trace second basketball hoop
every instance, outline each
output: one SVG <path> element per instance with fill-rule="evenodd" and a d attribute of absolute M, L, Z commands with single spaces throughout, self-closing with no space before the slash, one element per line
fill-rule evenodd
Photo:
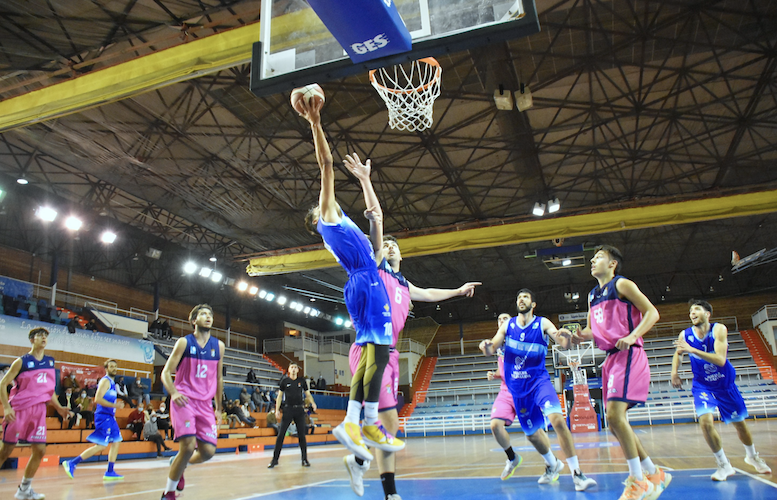
<path fill-rule="evenodd" d="M 395 130 L 422 131 L 430 127 L 433 122 L 433 105 L 435 100 L 440 94 L 440 86 L 442 70 L 439 64 L 434 58 L 429 57 L 401 65 L 397 65 L 370 71 L 369 76 L 372 85 L 378 92 L 386 104 L 389 114 L 389 125 Z"/>

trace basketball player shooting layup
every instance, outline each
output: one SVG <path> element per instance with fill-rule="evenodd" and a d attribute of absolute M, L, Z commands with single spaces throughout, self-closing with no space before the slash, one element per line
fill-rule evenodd
<path fill-rule="evenodd" d="M 362 346 L 362 353 L 357 369 L 352 378 L 350 396 L 345 420 L 332 431 L 336 438 L 354 454 L 365 461 L 374 459 L 364 442 L 388 453 L 404 449 L 404 442 L 388 434 L 380 423 L 378 417 L 379 395 L 384 370 L 388 362 L 392 335 L 391 308 L 385 287 L 379 276 L 373 248 L 382 248 L 382 229 L 379 233 L 379 239 L 372 244 L 353 221 L 341 209 L 335 198 L 333 158 L 321 124 L 320 113 L 324 99 L 314 98 L 309 101 L 301 99 L 297 110 L 311 125 L 316 155 L 321 173 L 321 189 L 318 204 L 311 209 L 304 221 L 309 233 L 321 235 L 325 246 L 349 274 L 344 289 L 344 297 L 356 334 L 355 343 Z M 381 216 L 381 208 L 371 184 L 362 184 L 367 209 Z M 363 401 L 365 410 L 364 426 L 360 429 L 358 424 Z"/>

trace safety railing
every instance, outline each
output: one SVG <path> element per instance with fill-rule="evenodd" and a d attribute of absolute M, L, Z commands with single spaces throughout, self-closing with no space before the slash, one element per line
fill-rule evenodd
<path fill-rule="evenodd" d="M 481 353 L 478 347 L 481 340 L 467 340 L 462 342 L 445 342 L 437 344 L 438 357 L 439 356 L 460 355 L 475 354 Z"/>
<path fill-rule="evenodd" d="M 397 342 L 396 349 L 401 353 L 411 353 L 423 356 L 426 350 L 425 346 L 421 343 L 415 340 L 404 338 L 406 339 L 401 339 Z"/>
<path fill-rule="evenodd" d="M 679 401 L 670 401 L 659 403 L 647 403 L 643 406 L 634 408 L 627 413 L 630 422 L 646 422 L 651 425 L 655 422 L 674 422 L 681 419 L 686 421 L 690 418 L 697 421 L 694 405 L 692 398 Z M 764 395 L 748 395 L 744 397 L 749 416 L 754 418 L 761 417 L 772 417 L 777 416 L 777 397 Z"/>
<path fill-rule="evenodd" d="M 319 354 L 336 354 L 345 356 L 349 355 L 350 344 L 341 341 L 329 339 L 320 341 L 318 345 L 318 350 Z"/>
<path fill-rule="evenodd" d="M 253 352 L 257 352 L 257 341 L 255 337 L 248 335 L 213 327 L 211 330 L 211 334 L 220 340 L 224 341 L 227 347 Z M 192 326 L 187 320 L 162 314 L 157 314 L 160 321 L 167 321 L 173 332 L 174 336 L 184 336 L 192 331 Z M 134 307 L 130 309 L 131 314 L 140 315 L 147 319 L 155 317 L 155 313 Z"/>
<path fill-rule="evenodd" d="M 753 327 L 756 328 L 767 321 L 777 321 L 777 304 L 772 304 L 770 305 L 765 305 L 755 313 L 751 316 Z"/>
<path fill-rule="evenodd" d="M 474 414 L 464 414 L 445 416 L 413 416 L 400 418 L 400 428 L 407 434 L 412 434 L 426 436 L 429 434 L 456 435 L 461 435 L 475 433 L 490 433 L 490 424 L 491 418 L 490 413 L 485 412 Z"/>

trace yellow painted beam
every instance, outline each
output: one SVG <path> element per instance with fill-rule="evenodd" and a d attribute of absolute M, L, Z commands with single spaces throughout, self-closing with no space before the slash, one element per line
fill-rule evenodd
<path fill-rule="evenodd" d="M 70 114 L 207 74 L 250 62 L 253 42 L 259 41 L 259 22 L 222 32 L 99 70 L 0 102 L 0 132 Z"/>
<path fill-rule="evenodd" d="M 404 258 L 446 253 L 456 251 L 485 248 L 561 238 L 566 238 L 668 225 L 682 224 L 767 213 L 777 211 L 777 190 L 767 191 L 662 204 L 651 206 L 545 219 L 406 238 L 401 240 L 402 254 Z M 255 276 L 296 272 L 336 266 L 336 262 L 329 252 L 322 249 L 277 256 L 263 257 L 251 259 L 247 269 L 249 275 Z"/>

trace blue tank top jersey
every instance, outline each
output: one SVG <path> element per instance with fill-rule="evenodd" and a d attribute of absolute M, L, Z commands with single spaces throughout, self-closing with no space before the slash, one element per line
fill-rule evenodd
<path fill-rule="evenodd" d="M 110 385 L 108 389 L 105 393 L 103 397 L 107 402 L 111 403 L 115 403 L 117 398 L 117 394 L 115 382 L 112 378 L 106 375 L 100 380 L 105 379 L 109 381 Z M 117 408 L 101 406 L 98 402 L 95 406 L 95 415 L 103 414 L 110 415 L 115 415 L 116 409 Z"/>
<path fill-rule="evenodd" d="M 712 391 L 725 390 L 735 385 L 736 372 L 732 364 L 727 359 L 725 365 L 721 367 L 709 362 L 694 354 L 690 354 L 689 357 L 692 370 L 694 375 L 693 382 L 693 386 L 697 388 Z M 694 332 L 693 327 L 687 328 L 683 334 L 688 344 L 692 347 L 705 352 L 711 353 L 715 352 L 714 346 L 715 342 L 713 333 L 715 323 L 711 323 L 709 331 L 703 339 L 699 339 Z"/>
<path fill-rule="evenodd" d="M 353 273 L 366 269 L 377 269 L 372 247 L 367 237 L 362 231 L 344 212 L 340 223 L 325 223 L 320 217 L 317 224 L 317 230 L 322 237 L 326 248 L 332 253 L 339 264 L 345 269 L 349 276 Z"/>
<path fill-rule="evenodd" d="M 545 365 L 548 348 L 547 335 L 543 333 L 542 324 L 543 317 L 536 316 L 527 326 L 521 327 L 518 323 L 518 318 L 514 317 L 509 320 L 505 336 L 504 349 L 504 369 L 505 381 L 511 392 L 523 392 L 529 389 L 539 381 L 549 379 L 549 375 Z"/>

